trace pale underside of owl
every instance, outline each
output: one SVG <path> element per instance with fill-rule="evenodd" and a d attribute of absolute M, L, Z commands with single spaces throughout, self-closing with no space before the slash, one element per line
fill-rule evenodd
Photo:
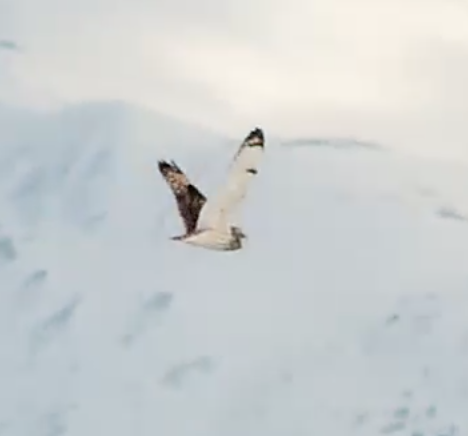
<path fill-rule="evenodd" d="M 219 251 L 231 251 L 241 249 L 243 240 L 247 237 L 240 227 L 233 224 L 232 215 L 239 207 L 245 197 L 251 181 L 258 173 L 258 166 L 264 151 L 264 134 L 260 128 L 256 128 L 248 134 L 240 145 L 232 161 L 226 183 L 214 197 L 209 199 L 192 183 L 176 163 L 162 160 L 158 162 L 159 170 L 174 195 L 179 213 L 185 227 L 185 234 L 171 238 L 191 245 Z"/>

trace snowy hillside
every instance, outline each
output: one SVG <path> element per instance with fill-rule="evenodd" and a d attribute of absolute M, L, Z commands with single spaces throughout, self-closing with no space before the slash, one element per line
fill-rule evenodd
<path fill-rule="evenodd" d="M 268 139 L 268 126 L 264 126 L 267 140 L 265 161 L 245 203 L 243 225 L 249 236 L 245 250 L 227 253 L 208 252 L 168 240 L 182 229 L 172 198 L 154 166 L 158 158 L 175 158 L 207 195 L 213 193 L 245 132 L 232 140 L 138 109 L 115 103 L 79 106 L 53 114 L 20 114 L 0 107 L 0 202 L 0 387 L 0 435 L 17 436 L 311 436 L 335 436 L 393 434 L 415 436 L 468 435 L 468 172 L 462 166 L 419 160 L 380 149 L 327 147 L 286 147 Z"/>

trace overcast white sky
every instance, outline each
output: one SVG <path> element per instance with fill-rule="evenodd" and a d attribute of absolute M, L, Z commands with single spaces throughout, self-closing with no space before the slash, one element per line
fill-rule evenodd
<path fill-rule="evenodd" d="M 16 55 L 0 50 L 0 99 L 44 106 L 89 100 L 122 99 L 152 107 L 235 135 L 257 124 L 278 135 L 328 135 L 353 136 L 431 155 L 468 159 L 468 47 L 468 0 L 78 0 L 0 0 L 0 39 L 14 39 L 24 50 Z"/>

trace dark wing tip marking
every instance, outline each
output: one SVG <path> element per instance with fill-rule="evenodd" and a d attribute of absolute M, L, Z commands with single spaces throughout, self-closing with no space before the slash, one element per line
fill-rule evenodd
<path fill-rule="evenodd" d="M 170 169 L 170 165 L 165 161 L 163 160 L 159 160 L 158 163 L 158 167 L 161 172 L 168 171 L 166 170 Z"/>
<path fill-rule="evenodd" d="M 250 168 L 246 170 L 248 173 L 255 175 L 259 173 L 258 172 L 256 169 Z"/>
<path fill-rule="evenodd" d="M 181 169 L 176 165 L 174 161 L 171 161 L 171 163 L 166 162 L 168 161 L 163 160 L 159 160 L 158 162 L 158 166 L 161 173 L 165 173 L 168 171 L 172 170 L 180 174 L 182 173 Z"/>
<path fill-rule="evenodd" d="M 256 127 L 248 134 L 245 140 L 246 145 L 251 146 L 259 146 L 263 147 L 264 145 L 264 134 L 262 129 L 258 127 Z"/>

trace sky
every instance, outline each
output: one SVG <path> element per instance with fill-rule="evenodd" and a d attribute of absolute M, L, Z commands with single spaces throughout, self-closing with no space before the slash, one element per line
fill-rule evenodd
<path fill-rule="evenodd" d="M 226 0 L 222 2 L 211 0 L 188 1 L 184 0 L 0 0 L 0 40 L 13 42 L 23 49 L 17 52 L 12 44 L 0 45 L 0 100 L 42 108 L 93 100 L 121 99 L 149 107 L 230 134 L 237 134 L 258 124 L 277 136 L 342 136 L 374 141 L 409 152 L 439 158 L 468 161 L 468 129 L 464 126 L 468 109 L 468 2 L 459 0 Z"/>

